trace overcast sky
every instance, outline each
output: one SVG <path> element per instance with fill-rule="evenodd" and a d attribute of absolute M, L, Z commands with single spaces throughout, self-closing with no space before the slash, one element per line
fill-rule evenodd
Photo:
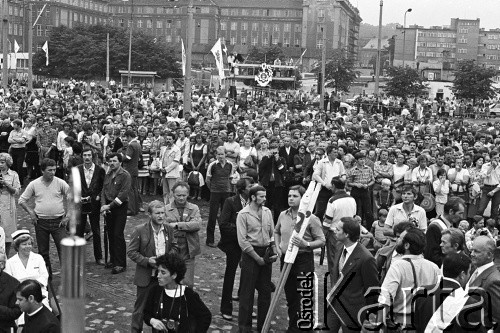
<path fill-rule="evenodd" d="M 403 24 L 404 17 L 404 13 L 408 8 L 412 8 L 412 12 L 407 14 L 407 25 L 417 24 L 426 27 L 448 25 L 450 24 L 450 18 L 480 19 L 480 24 L 481 28 L 491 29 L 500 28 L 500 0 L 383 0 L 383 24 L 392 23 L 398 23 Z M 350 0 L 351 4 L 358 7 L 363 22 L 378 26 L 380 4 L 380 0 Z"/>

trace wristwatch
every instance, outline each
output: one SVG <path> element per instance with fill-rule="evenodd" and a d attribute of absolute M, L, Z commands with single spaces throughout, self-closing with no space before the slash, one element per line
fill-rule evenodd
<path fill-rule="evenodd" d="M 310 249 L 311 249 L 310 242 L 305 243 L 307 244 L 307 248 Z"/>

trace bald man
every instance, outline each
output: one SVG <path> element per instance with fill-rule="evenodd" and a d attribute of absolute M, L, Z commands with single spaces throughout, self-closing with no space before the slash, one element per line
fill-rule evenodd
<path fill-rule="evenodd" d="M 478 288 L 476 290 L 485 303 L 482 307 L 484 307 L 484 317 L 480 319 L 484 328 L 490 329 L 493 323 L 500 323 L 500 273 L 494 262 L 494 253 L 496 249 L 496 243 L 491 237 L 485 236 L 479 236 L 474 240 L 471 252 L 471 258 L 476 270 L 472 273 L 469 282 L 470 291 L 474 293 L 474 288 Z M 500 328 L 497 326 L 494 331 L 500 333 Z M 471 304 L 470 300 L 468 303 Z"/>

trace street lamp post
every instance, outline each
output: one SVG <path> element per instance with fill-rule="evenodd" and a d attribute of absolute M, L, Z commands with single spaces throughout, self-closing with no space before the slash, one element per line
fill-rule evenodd
<path fill-rule="evenodd" d="M 131 21 L 129 29 L 129 45 L 128 64 L 128 86 L 130 90 L 131 88 L 131 81 L 132 83 L 131 76 L 131 68 L 132 48 L 133 27 L 134 24 L 133 19 L 134 5 L 133 0 L 131 0 L 131 10 L 130 21 Z"/>
<path fill-rule="evenodd" d="M 404 18 L 403 33 L 403 68 L 405 65 L 405 57 L 406 51 L 405 47 L 406 39 L 406 17 L 407 13 L 412 11 L 412 9 L 410 8 L 406 10 L 404 14 Z"/>
<path fill-rule="evenodd" d="M 376 62 L 375 81 L 374 94 L 378 100 L 379 89 L 380 75 L 380 70 L 381 50 L 381 46 L 382 24 L 383 2 L 383 0 L 380 0 L 379 24 L 378 35 L 378 40 L 377 55 Z"/>
<path fill-rule="evenodd" d="M 8 58 L 8 48 L 9 50 L 8 41 L 8 7 L 7 0 L 2 0 L 2 6 L 1 6 L 3 14 L 2 17 L 2 52 L 3 56 L 2 79 L 2 85 L 6 91 L 8 87 L 8 67 L 9 63 Z"/>
<path fill-rule="evenodd" d="M 186 64 L 184 82 L 183 108 L 183 112 L 190 112 L 191 108 L 191 102 L 192 80 L 191 74 L 192 52 L 192 48 L 194 33 L 193 0 L 189 0 L 187 10 L 188 17 L 187 15 L 186 50 Z"/>

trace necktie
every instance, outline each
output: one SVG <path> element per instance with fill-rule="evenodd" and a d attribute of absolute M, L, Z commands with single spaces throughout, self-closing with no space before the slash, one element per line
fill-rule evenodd
<path fill-rule="evenodd" d="M 471 285 L 469 284 L 473 283 L 478 276 L 478 270 L 476 269 L 474 273 L 472 275 L 470 279 L 468 284 Z"/>
<path fill-rule="evenodd" d="M 344 247 L 342 254 L 339 261 L 339 272 L 341 272 L 345 264 L 346 259 L 347 255 L 347 249 Z"/>

